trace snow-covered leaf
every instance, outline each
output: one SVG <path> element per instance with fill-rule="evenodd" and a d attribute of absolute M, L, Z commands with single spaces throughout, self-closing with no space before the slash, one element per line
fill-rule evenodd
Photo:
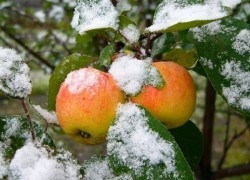
<path fill-rule="evenodd" d="M 110 165 L 113 169 L 116 175 L 125 174 L 131 174 L 134 179 L 182 179 L 189 180 L 194 179 L 192 172 L 180 149 L 174 139 L 164 125 L 163 125 L 148 111 L 142 107 L 132 103 L 127 103 L 118 107 L 117 112 L 116 119 L 109 129 L 108 136 L 107 152 L 110 159 Z"/>
<path fill-rule="evenodd" d="M 130 55 L 126 55 L 124 56 L 118 57 L 112 64 L 110 69 L 109 72 L 114 78 L 117 82 L 119 86 L 126 94 L 130 95 L 134 95 L 138 94 L 145 85 L 152 85 L 158 88 L 161 88 L 165 83 L 165 82 L 158 70 L 149 63 L 144 60 L 139 60 Z"/>
<path fill-rule="evenodd" d="M 72 55 L 65 57 L 65 58 L 56 68 L 52 74 L 49 81 L 48 103 L 48 110 L 50 111 L 55 110 L 55 107 L 56 97 L 62 82 L 64 81 L 67 76 L 71 71 L 79 69 L 87 66 L 93 62 L 93 59 L 87 56 L 82 55 L 78 54 L 72 54 Z"/>
<path fill-rule="evenodd" d="M 113 5 L 110 0 L 77 0 L 77 5 L 75 8 L 74 15 L 71 24 L 74 29 L 80 34 L 84 34 L 87 31 L 95 29 L 99 29 L 110 28 L 116 30 L 117 30 L 118 26 L 118 18 L 119 14 L 118 12 Z"/>
<path fill-rule="evenodd" d="M 207 76 L 210 80 L 215 89 L 226 101 L 230 106 L 245 115 L 250 116 L 250 25 L 243 22 L 239 20 L 229 17 L 209 24 L 198 28 L 193 28 L 190 32 L 189 36 L 196 46 L 199 60 L 206 72 Z"/>
<path fill-rule="evenodd" d="M 12 49 L 4 48 L 0 47 L 0 90 L 10 97 L 19 99 L 26 98 L 31 92 L 32 88 L 30 76 L 30 70 L 26 63 L 23 62 L 22 58 L 16 51 Z"/>
<path fill-rule="evenodd" d="M 157 8 L 154 16 L 153 23 L 147 30 L 151 32 L 168 32 L 179 31 L 206 24 L 210 22 L 224 17 L 228 15 L 228 11 L 223 8 L 220 1 L 207 0 L 203 1 L 199 0 L 164 0 Z"/>

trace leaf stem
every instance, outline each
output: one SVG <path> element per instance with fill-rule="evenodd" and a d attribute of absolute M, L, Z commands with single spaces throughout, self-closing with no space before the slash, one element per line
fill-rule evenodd
<path fill-rule="evenodd" d="M 34 142 L 36 138 L 35 137 L 34 129 L 33 126 L 32 121 L 30 116 L 29 111 L 25 103 L 25 100 L 23 99 L 21 99 L 21 104 L 24 110 L 26 117 L 27 117 L 30 128 L 30 130 L 32 137 L 32 141 Z"/>

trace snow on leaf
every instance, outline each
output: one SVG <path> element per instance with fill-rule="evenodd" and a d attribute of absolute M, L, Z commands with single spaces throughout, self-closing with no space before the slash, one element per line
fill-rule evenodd
<path fill-rule="evenodd" d="M 79 0 L 77 1 L 77 5 L 75 8 L 74 15 L 71 24 L 74 29 L 80 34 L 84 34 L 86 31 L 96 29 L 107 28 L 111 28 L 116 30 L 118 27 L 118 17 L 119 13 L 118 12 L 109 0 L 88 0 L 82 1 L 84 0 Z"/>
<path fill-rule="evenodd" d="M 178 177 L 178 172 L 176 172 L 175 159 L 175 153 L 174 148 L 172 143 L 164 141 L 158 134 L 149 127 L 148 123 L 148 119 L 145 115 L 145 112 L 136 105 L 132 103 L 127 103 L 118 107 L 117 112 L 116 120 L 114 124 L 110 127 L 108 135 L 108 143 L 107 147 L 108 155 L 113 155 L 118 158 L 119 162 L 125 165 L 135 172 L 136 175 L 140 176 L 143 172 L 143 167 L 146 161 L 151 165 L 156 165 L 161 163 L 165 164 L 166 168 L 164 171 L 165 175 L 162 175 L 165 177 L 170 174 L 173 174 L 174 177 Z M 150 177 L 152 172 L 150 170 L 146 173 Z"/>
<path fill-rule="evenodd" d="M 224 96 L 228 99 L 228 103 L 236 105 L 235 104 L 240 108 L 245 110 L 249 110 L 250 108 L 250 93 L 249 95 L 250 87 L 250 76 L 249 72 L 243 70 L 240 62 L 229 61 L 221 66 L 221 73 L 225 78 L 226 79 L 230 81 L 230 85 L 228 86 L 224 86 L 222 92 Z M 245 95 L 248 93 L 248 96 Z"/>
<path fill-rule="evenodd" d="M 3 146 L 1 142 L 0 143 L 0 179 L 4 179 L 4 178 L 8 173 L 8 168 L 9 162 L 4 158 L 3 149 L 2 151 L 2 146 Z"/>
<path fill-rule="evenodd" d="M 164 83 L 164 81 L 161 76 L 160 74 L 155 67 L 154 67 L 149 63 L 145 61 L 136 59 L 131 56 L 125 55 L 127 56 L 122 56 L 117 58 L 115 62 L 113 62 L 109 71 L 109 72 L 114 78 L 117 82 L 119 86 L 126 94 L 135 95 L 139 93 L 145 84 L 146 85 L 152 85 L 157 87 L 161 87 Z"/>
<path fill-rule="evenodd" d="M 4 92 L 6 94 L 14 98 L 25 98 L 30 94 L 32 89 L 30 75 L 30 70 L 28 66 L 23 61 L 20 55 L 18 55 L 16 51 L 12 49 L 4 48 L 0 47 L 0 90 Z"/>
<path fill-rule="evenodd" d="M 154 15 L 153 25 L 152 25 L 146 29 L 152 32 L 165 30 L 174 26 L 180 23 L 190 23 L 185 25 L 187 28 L 181 26 L 176 28 L 181 28 L 178 30 L 181 30 L 200 25 L 205 24 L 211 21 L 227 16 L 227 12 L 224 11 L 219 1 L 208 0 L 203 3 L 189 3 L 184 1 L 172 0 L 164 0 L 158 7 L 155 16 Z M 193 24 L 190 22 L 194 22 Z"/>
<path fill-rule="evenodd" d="M 55 112 L 55 111 L 50 112 L 45 109 L 44 109 L 39 105 L 33 105 L 34 108 L 43 118 L 44 119 L 48 122 L 47 123 L 51 124 L 55 124 L 59 125 L 59 124 L 56 113 Z"/>
<path fill-rule="evenodd" d="M 232 45 L 233 49 L 240 54 L 243 55 L 247 52 L 250 53 L 250 30 L 244 29 L 243 31 L 242 29 L 236 37 L 235 40 Z"/>
<path fill-rule="evenodd" d="M 133 44 L 137 42 L 139 40 L 140 32 L 135 25 L 131 24 L 129 24 L 129 25 L 121 29 L 120 32 L 126 39 L 127 41 L 128 39 L 129 44 Z"/>
<path fill-rule="evenodd" d="M 81 178 L 79 171 L 80 171 L 80 167 L 69 152 L 63 151 L 59 151 L 57 155 L 53 157 L 53 151 L 49 151 L 45 148 L 37 144 L 32 144 L 34 143 L 29 142 L 17 151 L 14 157 L 11 161 L 9 167 L 9 173 L 8 175 L 10 179 L 29 180 L 33 179 L 40 180 L 46 179 L 51 180 L 58 179 L 69 179 L 76 180 Z"/>

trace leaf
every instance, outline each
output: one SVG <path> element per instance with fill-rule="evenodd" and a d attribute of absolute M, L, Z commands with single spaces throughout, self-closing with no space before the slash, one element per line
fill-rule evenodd
<path fill-rule="evenodd" d="M 192 169 L 195 170 L 199 162 L 202 155 L 203 147 L 203 137 L 200 131 L 197 127 L 192 121 L 188 121 L 188 122 L 181 126 L 177 128 L 171 129 L 169 131 L 174 138 L 175 140 L 178 144 L 184 155 L 184 156 Z"/>
<path fill-rule="evenodd" d="M 111 57 L 114 53 L 115 51 L 115 45 L 112 43 L 108 45 L 101 51 L 99 58 L 99 61 L 100 65 L 107 67 L 109 67 L 111 63 Z"/>
<path fill-rule="evenodd" d="M 113 169 L 116 175 L 127 174 L 131 174 L 134 179 L 185 179 L 185 180 L 194 179 L 193 174 L 180 149 L 174 139 L 169 132 L 149 111 L 142 107 L 131 103 L 128 103 L 124 105 L 120 105 L 117 111 L 116 119 L 109 129 L 108 136 L 107 150 L 110 161 L 110 165 Z"/>
<path fill-rule="evenodd" d="M 30 70 L 26 63 L 25 64 L 22 58 L 16 51 L 12 49 L 4 48 L 0 47 L 0 90 L 7 95 L 13 98 L 20 99 L 26 98 L 31 92 L 32 88 L 30 74 Z"/>
<path fill-rule="evenodd" d="M 197 60 L 197 55 L 196 50 L 192 44 L 181 44 L 181 46 L 178 45 L 169 51 L 164 54 L 163 55 L 163 59 L 168 60 L 174 61 L 175 62 L 185 67 L 186 68 L 190 68 L 194 65 Z"/>
<path fill-rule="evenodd" d="M 56 68 L 52 74 L 49 81 L 48 103 L 48 110 L 50 111 L 55 110 L 55 107 L 56 97 L 62 82 L 64 81 L 68 74 L 69 73 L 72 71 L 85 67 L 89 65 L 94 61 L 92 57 L 91 59 L 90 57 L 78 54 L 72 54 L 72 55 L 65 57 L 65 58 Z"/>
<path fill-rule="evenodd" d="M 71 25 L 80 34 L 84 34 L 86 32 L 90 30 L 97 29 L 101 29 L 110 28 L 116 30 L 117 30 L 118 26 L 118 17 L 119 13 L 118 12 L 110 1 L 106 0 L 94 0 L 96 1 L 90 0 L 87 0 L 83 1 L 77 1 L 77 5 L 75 8 L 74 14 Z"/>
<path fill-rule="evenodd" d="M 250 60 L 250 25 L 230 17 L 229 17 L 198 28 L 192 29 L 189 33 L 189 38 L 193 42 L 197 49 L 199 61 L 205 70 L 208 77 L 216 91 L 219 94 L 225 99 L 229 106 L 246 116 L 250 116 Z"/>
<path fill-rule="evenodd" d="M 17 150 L 23 146 L 27 141 L 27 140 L 31 141 L 31 136 L 29 124 L 27 119 L 23 117 L 19 116 L 0 116 L 0 134 L 1 134 L 0 139 L 0 143 L 2 142 L 4 145 L 3 150 L 3 154 L 4 154 L 6 159 L 12 159 L 16 151 Z M 33 120 L 33 125 L 35 134 L 37 139 L 35 140 L 40 141 L 41 141 L 42 144 L 47 145 L 52 148 L 55 148 L 55 145 L 53 141 L 48 135 L 43 133 L 43 131 L 42 127 L 35 122 Z"/>
<path fill-rule="evenodd" d="M 163 53 L 168 51 L 175 43 L 174 37 L 172 33 L 165 33 L 163 34 L 153 42 L 152 50 L 151 53 L 151 57 L 154 58 L 158 55 L 164 54 Z"/>
<path fill-rule="evenodd" d="M 218 19 L 222 18 L 228 15 L 228 12 L 218 3 L 205 2 L 200 0 L 191 0 L 193 1 L 185 0 L 181 0 L 169 1 L 165 0 L 158 6 L 154 15 L 153 24 L 146 29 L 151 32 L 170 32 L 179 31 L 206 24 Z"/>

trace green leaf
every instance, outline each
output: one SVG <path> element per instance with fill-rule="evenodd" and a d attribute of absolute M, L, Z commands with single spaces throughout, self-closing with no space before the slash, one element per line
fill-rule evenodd
<path fill-rule="evenodd" d="M 0 143 L 4 143 L 3 150 L 3 155 L 4 153 L 6 159 L 12 159 L 16 151 L 17 150 L 23 146 L 27 140 L 31 141 L 31 135 L 28 121 L 26 118 L 19 116 L 0 116 Z M 36 139 L 37 141 L 41 141 L 42 144 L 47 145 L 52 148 L 55 148 L 55 145 L 53 141 L 48 135 L 43 133 L 43 131 L 42 127 L 35 122 L 33 120 L 34 133 L 35 131 Z"/>
<path fill-rule="evenodd" d="M 85 67 L 89 65 L 94 61 L 91 57 L 78 54 L 72 54 L 72 55 L 65 57 L 65 58 L 56 68 L 52 74 L 49 81 L 48 103 L 48 110 L 50 111 L 55 110 L 55 107 L 56 97 L 62 82 L 64 81 L 68 74 L 69 73 L 72 71 Z"/>
<path fill-rule="evenodd" d="M 188 180 L 194 179 L 193 174 L 179 147 L 170 133 L 149 111 L 142 107 L 131 103 L 129 103 L 120 106 L 117 111 L 117 115 L 116 119 L 109 129 L 108 138 L 107 150 L 110 161 L 110 165 L 113 169 L 116 175 L 127 174 L 131 174 L 134 179 L 183 179 Z"/>
<path fill-rule="evenodd" d="M 208 77 L 216 91 L 218 93 L 225 99 L 229 106 L 233 108 L 241 113 L 246 116 L 250 116 L 250 60 L 249 62 L 250 56 L 250 25 L 243 22 L 230 17 L 223 19 L 199 28 L 192 29 L 189 33 L 190 40 L 192 40 L 195 45 L 197 49 L 198 54 L 198 58 L 201 64 L 205 70 Z"/>
<path fill-rule="evenodd" d="M 192 121 L 188 121 L 188 122 L 181 126 L 177 128 L 171 129 L 169 131 L 174 138 L 175 140 L 178 144 L 184 155 L 184 156 L 192 169 L 195 170 L 199 162 L 202 155 L 203 147 L 203 137 L 200 131 L 197 127 Z"/>
<path fill-rule="evenodd" d="M 170 32 L 179 31 L 206 24 L 224 17 L 229 14 L 227 10 L 218 4 L 209 3 L 199 0 L 177 0 L 173 1 L 164 1 L 158 6 L 154 15 L 153 24 L 146 29 L 151 32 Z"/>
<path fill-rule="evenodd" d="M 168 60 L 174 61 L 175 62 L 185 67 L 186 68 L 190 68 L 194 65 L 197 60 L 197 54 L 196 50 L 192 44 L 181 44 L 181 46 L 178 45 L 169 51 L 164 54 L 163 55 L 163 59 Z"/>
<path fill-rule="evenodd" d="M 108 45 L 101 51 L 99 58 L 99 61 L 100 65 L 107 67 L 109 67 L 111 63 L 111 57 L 114 53 L 115 51 L 115 45 L 112 43 Z"/>
<path fill-rule="evenodd" d="M 22 60 L 22 58 L 16 51 L 12 49 L 4 48 L 0 47 L 0 72 L 1 70 L 0 77 L 0 91 L 13 98 L 20 99 L 26 98 L 31 92 L 32 88 L 30 74 L 30 70 L 26 63 Z"/>

